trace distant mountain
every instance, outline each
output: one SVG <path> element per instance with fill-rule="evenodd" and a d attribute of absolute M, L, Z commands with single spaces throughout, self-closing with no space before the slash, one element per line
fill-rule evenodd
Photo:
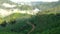
<path fill-rule="evenodd" d="M 2 6 L 3 3 L 7 3 L 11 5 L 16 5 L 16 7 L 13 8 L 22 9 L 25 10 L 25 8 L 28 10 L 28 9 L 34 9 L 37 8 L 41 10 L 47 10 L 47 9 L 53 8 L 60 5 L 60 1 L 57 2 L 20 2 L 20 3 L 15 3 L 9 0 L 0 0 L 0 8 L 3 8 L 3 9 L 9 9 L 7 7 Z M 26 8 L 27 7 L 27 8 Z M 11 8 L 10 9 L 11 9 Z"/>
<path fill-rule="evenodd" d="M 21 2 L 17 4 L 19 4 L 23 3 L 25 5 L 29 5 L 30 3 L 30 7 L 31 5 L 33 9 L 37 8 L 41 10 L 46 10 L 52 8 L 53 8 L 60 5 L 60 1 L 56 2 Z"/>
<path fill-rule="evenodd" d="M 32 2 L 33 7 L 35 8 L 39 8 L 40 10 L 44 10 L 55 7 L 59 5 L 60 5 L 60 1 L 56 2 Z"/>

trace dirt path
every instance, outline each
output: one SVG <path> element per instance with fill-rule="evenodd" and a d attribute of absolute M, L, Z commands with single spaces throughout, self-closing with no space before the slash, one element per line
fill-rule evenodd
<path fill-rule="evenodd" d="M 32 26 L 32 29 L 26 34 L 29 34 L 34 31 L 35 27 L 35 25 L 29 22 L 26 23 Z"/>

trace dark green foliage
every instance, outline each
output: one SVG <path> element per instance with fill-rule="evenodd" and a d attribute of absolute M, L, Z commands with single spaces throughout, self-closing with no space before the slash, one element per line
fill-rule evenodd
<path fill-rule="evenodd" d="M 3 21 L 1 25 L 0 23 L 0 26 L 5 27 L 7 25 L 6 21 Z"/>
<path fill-rule="evenodd" d="M 0 27 L 0 31 L 2 31 L 0 32 L 1 33 L 1 32 L 4 32 L 5 34 L 7 34 L 7 32 L 10 34 L 11 33 L 11 34 L 14 34 L 16 32 L 18 34 L 22 33 L 23 34 L 27 33 L 31 29 L 31 26 L 26 23 L 29 17 L 30 18 L 30 15 L 27 15 L 27 14 L 20 14 L 19 13 L 17 14 L 17 13 L 13 14 L 12 15 L 8 16 L 7 17 L 3 18 L 2 23 L 0 22 L 1 23 L 1 26 L 4 26 L 4 28 Z M 14 33 L 12 33 L 13 31 Z M 0 20 L 1 21 L 1 20 Z M 3 21 L 4 20 L 4 21 Z M 7 26 L 6 25 L 7 25 Z M 10 32 L 10 33 L 9 32 Z"/>
<path fill-rule="evenodd" d="M 12 20 L 11 22 L 10 20 L 10 24 L 15 24 L 16 22 L 16 20 Z"/>
<path fill-rule="evenodd" d="M 37 34 L 37 32 L 40 34 L 40 33 L 45 31 L 46 30 L 51 30 L 55 28 L 60 26 L 60 14 L 56 13 L 58 14 L 41 14 L 43 15 L 37 14 L 36 16 L 32 17 L 32 19 L 30 21 L 35 24 L 36 24 L 36 28 L 34 32 L 31 34 Z M 57 32 L 57 31 L 56 30 L 56 32 Z M 59 31 L 58 30 L 58 32 L 59 32 Z M 47 33 L 48 33 L 48 32 L 47 31 Z"/>
<path fill-rule="evenodd" d="M 47 30 L 41 33 L 44 34 L 60 34 L 60 27 L 55 27 L 57 28 L 52 28 L 51 30 Z"/>
<path fill-rule="evenodd" d="M 10 19 L 11 21 L 9 21 L 7 20 L 9 24 L 8 24 L 8 26 L 6 26 L 5 28 L 0 28 L 1 29 L 1 31 L 10 32 L 12 33 L 12 32 L 15 32 L 19 34 L 19 33 L 25 34 L 28 33 L 31 30 L 32 26 L 27 24 L 27 21 L 29 21 L 31 23 L 35 25 L 35 30 L 33 32 L 31 32 L 31 34 L 57 34 L 57 33 L 60 34 L 60 13 L 56 13 L 56 14 L 40 14 L 38 13 L 37 15 L 34 15 L 34 16 L 29 16 L 29 15 L 27 15 L 25 16 L 24 14 L 21 18 L 21 15 L 19 14 L 16 15 L 15 13 L 14 15 L 11 16 L 9 16 L 11 19 Z M 16 16 L 16 18 L 13 18 L 14 17 Z M 15 21 L 17 22 L 15 23 Z M 13 24 L 12 24 L 13 21 Z M 14 16 L 12 17 L 12 16 Z M 32 17 L 30 18 L 30 17 Z M 17 15 L 18 15 L 18 16 Z M 28 16 L 28 17 L 27 17 Z M 8 19 L 8 18 L 7 18 Z M 13 19 L 12 18 L 13 18 Z M 4 22 L 5 23 L 5 22 Z M 9 22 L 10 22 L 10 23 Z M 3 23 L 2 24 L 3 24 Z"/>

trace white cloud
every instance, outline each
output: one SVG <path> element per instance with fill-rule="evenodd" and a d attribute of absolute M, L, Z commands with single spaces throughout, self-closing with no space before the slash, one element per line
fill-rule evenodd
<path fill-rule="evenodd" d="M 17 5 L 11 5 L 7 3 L 5 3 L 1 4 L 5 7 L 15 7 Z"/>
<path fill-rule="evenodd" d="M 47 2 L 55 2 L 59 0 L 10 0 L 17 3 L 18 2 L 32 2 L 30 1 L 34 2 L 38 1 Z"/>

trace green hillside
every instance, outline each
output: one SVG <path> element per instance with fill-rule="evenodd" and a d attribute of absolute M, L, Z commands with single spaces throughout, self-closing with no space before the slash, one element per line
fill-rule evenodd
<path fill-rule="evenodd" d="M 49 12 L 45 13 L 42 12 L 42 13 L 39 12 L 39 13 L 37 13 L 37 14 L 32 16 L 32 15 L 27 15 L 27 14 L 12 14 L 12 15 L 6 17 L 0 20 L 2 20 L 2 23 L 0 24 L 0 32 L 1 34 L 8 34 L 9 33 L 9 34 L 27 34 L 28 32 L 29 34 L 57 34 L 57 33 L 59 34 L 60 33 L 60 13 L 49 13 Z M 30 30 L 33 28 L 32 25 L 34 26 L 34 28 L 33 31 Z M 27 21 L 29 21 L 27 22 Z M 32 23 L 30 24 L 30 23 Z M 51 11 L 52 12 L 52 11 Z M 1 22 L 1 21 L 0 21 Z M 6 21 L 7 21 L 7 22 Z M 29 23 L 29 24 L 28 24 Z M 31 32 L 30 31 L 31 31 Z M 3 33 L 2 32 L 3 32 Z M 30 33 L 29 33 L 30 32 Z"/>
<path fill-rule="evenodd" d="M 20 14 L 20 13 L 15 13 L 5 17 L 3 18 L 2 17 L 0 17 L 0 34 L 60 34 L 60 4 L 59 3 L 60 3 L 60 1 L 59 2 L 52 2 L 52 3 L 49 3 L 46 5 L 44 2 L 43 4 L 40 4 L 43 5 L 44 7 L 46 8 L 46 10 L 43 10 L 39 12 L 36 15 L 30 15 L 30 14 Z M 20 7 L 18 4 L 16 8 L 21 9 L 21 10 L 32 10 L 32 7 L 33 7 L 33 9 L 36 7 L 40 8 L 40 5 L 38 4 L 38 6 L 28 6 L 28 5 L 22 5 L 22 7 Z M 4 0 L 1 0 L 2 3 Z M 48 7 L 49 9 L 46 8 L 46 7 Z M 43 7 L 41 9 L 44 9 Z M 6 0 L 7 3 L 7 0 Z M 45 7 L 44 4 L 45 4 Z M 50 7 L 51 4 L 51 7 Z M 47 6 L 47 5 L 49 5 Z M 54 5 L 53 5 L 54 4 Z M 54 7 L 53 6 L 54 6 Z"/>

